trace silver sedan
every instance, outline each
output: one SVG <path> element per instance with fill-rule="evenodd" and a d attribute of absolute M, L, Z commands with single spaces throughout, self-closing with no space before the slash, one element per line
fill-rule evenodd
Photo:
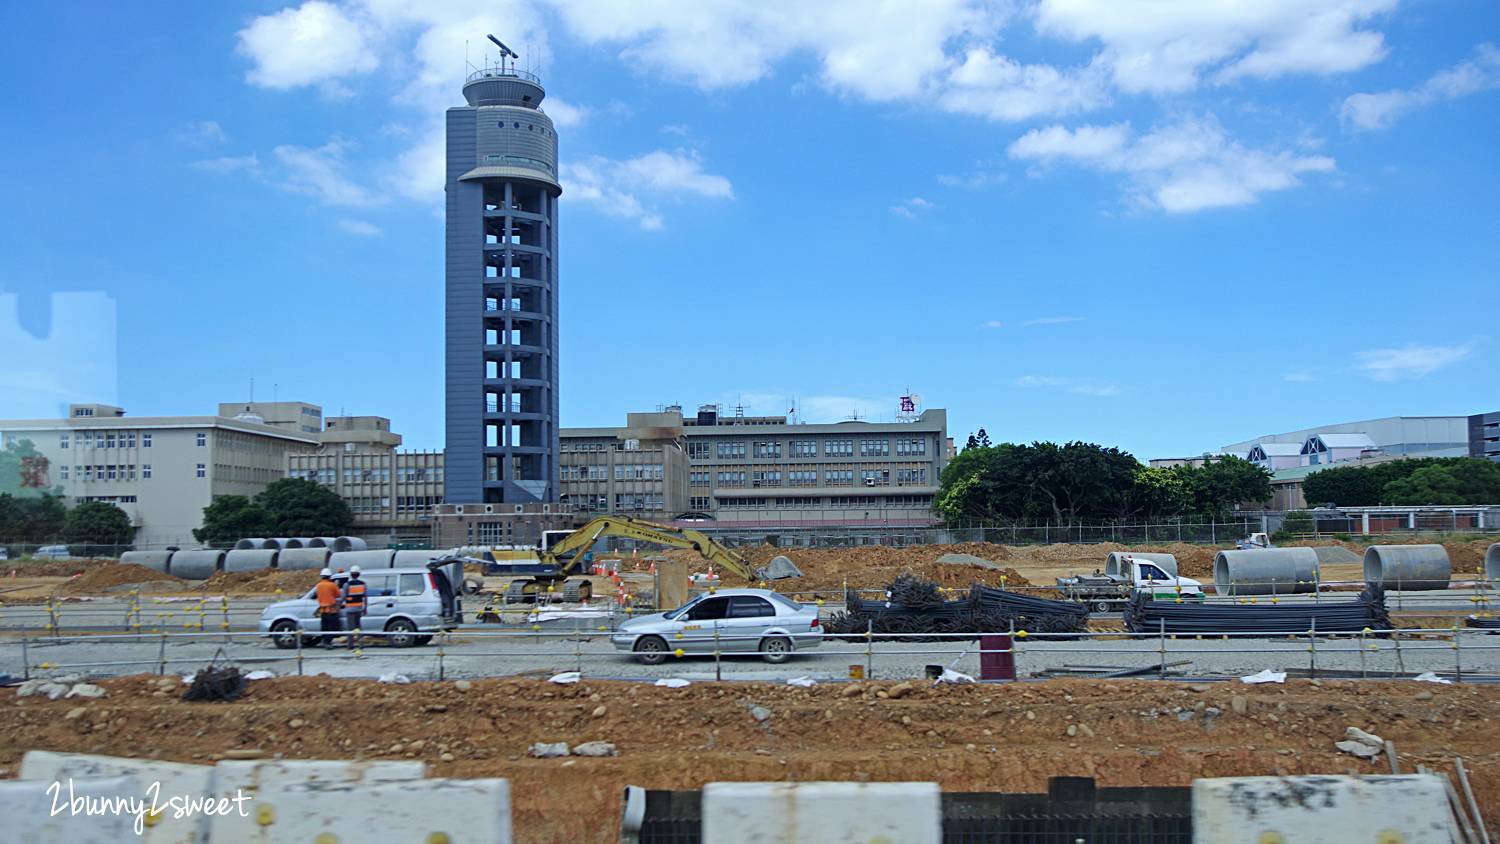
<path fill-rule="evenodd" d="M 800 604 L 772 591 L 763 589 L 726 589 L 703 595 L 675 610 L 636 618 L 625 623 L 610 638 L 617 650 L 635 653 L 644 664 L 660 664 L 670 654 L 680 650 L 685 654 L 706 654 L 716 652 L 760 653 L 765 661 L 775 664 L 786 662 L 796 649 L 816 647 L 822 640 L 822 631 L 816 606 Z"/>

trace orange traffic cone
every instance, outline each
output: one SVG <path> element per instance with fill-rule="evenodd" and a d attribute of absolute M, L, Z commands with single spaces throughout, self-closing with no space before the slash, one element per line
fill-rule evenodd
<path fill-rule="evenodd" d="M 650 573 L 655 574 L 656 572 L 656 565 L 653 561 L 650 566 Z"/>
<path fill-rule="evenodd" d="M 715 577 L 712 565 L 710 564 L 708 568 L 708 579 L 714 579 Z"/>

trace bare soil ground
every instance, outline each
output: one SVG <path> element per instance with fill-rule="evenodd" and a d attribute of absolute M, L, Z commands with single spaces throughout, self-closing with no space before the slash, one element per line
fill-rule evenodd
<path fill-rule="evenodd" d="M 101 680 L 111 697 L 93 700 L 16 699 L 12 690 L 0 690 L 0 766 L 13 776 L 23 751 L 34 748 L 209 763 L 231 749 L 259 749 L 293 758 L 422 758 L 434 776 L 501 776 L 511 779 L 517 842 L 613 842 L 622 788 L 689 789 L 714 781 L 842 780 L 937 781 L 946 791 L 1043 791 L 1052 775 L 1094 776 L 1102 786 L 1188 785 L 1195 777 L 1387 771 L 1332 747 L 1352 725 L 1395 742 L 1405 772 L 1420 764 L 1451 773 L 1453 756 L 1463 756 L 1482 807 L 1500 807 L 1500 685 L 1441 686 L 1416 682 L 1290 681 L 1284 685 L 1247 686 L 1233 681 L 1200 686 L 1165 681 L 1065 679 L 1031 683 L 939 687 L 871 681 L 800 688 L 764 683 L 697 683 L 679 690 L 613 680 L 560 685 L 524 678 L 478 679 L 467 692 L 450 683 L 385 684 L 320 676 L 253 681 L 245 698 L 232 704 L 184 703 L 176 677 L 163 689 L 152 675 Z M 613 741 L 622 755 L 614 758 L 532 759 L 524 754 L 533 742 Z M 1490 808 L 1490 828 L 1500 833 L 1500 812 Z M 750 713 L 752 705 L 770 710 L 763 722 Z"/>

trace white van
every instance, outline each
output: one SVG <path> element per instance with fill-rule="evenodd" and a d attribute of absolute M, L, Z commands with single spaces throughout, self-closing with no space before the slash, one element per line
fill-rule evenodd
<path fill-rule="evenodd" d="M 360 577 L 367 587 L 366 611 L 359 627 L 366 633 L 383 631 L 385 635 L 373 637 L 397 648 L 428 644 L 434 634 L 455 629 L 462 621 L 461 603 L 455 592 L 445 565 L 425 567 L 362 570 Z M 271 604 L 263 611 L 258 627 L 260 634 L 270 638 L 278 648 L 296 648 L 299 630 L 305 647 L 327 634 L 321 631 L 315 587 L 301 597 Z M 341 589 L 350 575 L 340 572 L 332 577 Z"/>

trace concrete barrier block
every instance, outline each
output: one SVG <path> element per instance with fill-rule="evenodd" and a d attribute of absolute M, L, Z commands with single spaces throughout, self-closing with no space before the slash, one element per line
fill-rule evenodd
<path fill-rule="evenodd" d="M 207 839 L 216 844 L 306 844 L 327 833 L 341 842 L 447 841 L 456 844 L 511 844 L 510 784 L 505 779 L 424 779 L 392 782 L 342 782 L 314 780 L 261 790 L 251 804 L 249 824 L 234 815 L 211 817 Z"/>
<path fill-rule="evenodd" d="M 1310 776 L 1195 779 L 1192 788 L 1194 844 L 1259 844 L 1272 840 L 1289 844 L 1341 844 L 1358 841 L 1400 841 L 1406 844 L 1449 844 L 1458 839 L 1450 815 L 1446 792 L 1441 779 L 1426 775 L 1376 776 Z"/>
<path fill-rule="evenodd" d="M 214 769 L 210 766 L 94 755 L 60 753 L 45 751 L 29 751 L 22 757 L 20 780 L 66 783 L 71 777 L 76 785 L 85 780 L 133 777 L 142 791 L 135 796 L 143 796 L 161 809 L 174 797 L 203 797 L 208 791 Z M 193 844 L 196 840 L 199 818 L 177 817 L 171 810 L 160 813 L 149 825 L 144 825 L 140 840 L 146 844 Z"/>
<path fill-rule="evenodd" d="M 3 826 L 5 840 L 35 844 L 113 844 L 137 839 L 135 829 L 143 800 L 149 808 L 149 798 L 144 798 L 139 782 L 132 776 L 115 777 L 63 780 L 59 782 L 38 780 L 0 780 L 0 822 Z"/>
<path fill-rule="evenodd" d="M 809 783 L 709 783 L 702 793 L 703 844 L 865 844 L 882 839 L 903 844 L 939 844 L 942 837 L 942 812 L 939 786 L 935 783 L 869 783 L 817 782 Z"/>
<path fill-rule="evenodd" d="M 326 760 L 224 760 L 215 766 L 209 792 L 216 798 L 231 799 L 244 795 L 253 798 L 246 804 L 253 806 L 287 787 L 315 782 L 325 783 L 362 784 L 390 781 L 421 780 L 426 774 L 425 762 L 418 760 L 381 761 Z M 261 828 L 253 811 L 249 817 L 233 814 L 214 819 L 213 826 L 214 842 L 218 835 L 226 835 L 237 841 L 258 841 Z"/>

